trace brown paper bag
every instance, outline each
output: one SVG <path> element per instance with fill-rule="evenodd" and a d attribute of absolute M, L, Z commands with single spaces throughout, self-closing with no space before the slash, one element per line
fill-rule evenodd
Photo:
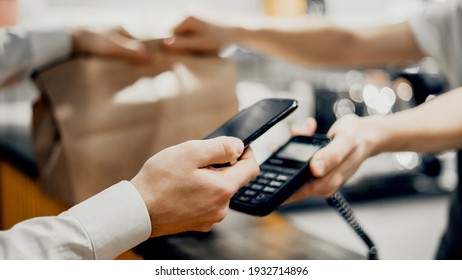
<path fill-rule="evenodd" d="M 208 57 L 167 56 L 159 56 L 151 65 L 135 65 L 127 62 L 93 57 L 73 59 L 42 72 L 35 79 L 43 97 L 35 108 L 34 137 L 38 168 L 45 191 L 73 204 L 79 202 L 123 179 L 131 179 L 150 156 L 164 148 L 191 139 L 201 139 L 231 116 L 237 111 L 237 101 L 235 93 L 236 74 L 230 63 L 220 58 Z"/>

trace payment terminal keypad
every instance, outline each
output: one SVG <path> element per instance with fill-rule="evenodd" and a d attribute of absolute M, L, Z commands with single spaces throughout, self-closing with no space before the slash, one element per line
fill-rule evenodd
<path fill-rule="evenodd" d="M 257 205 L 265 202 L 281 188 L 282 188 L 287 181 L 299 171 L 295 169 L 281 167 L 267 164 L 262 164 L 260 167 L 260 172 L 256 179 L 253 180 L 243 187 L 234 195 L 233 199 L 246 204 Z"/>

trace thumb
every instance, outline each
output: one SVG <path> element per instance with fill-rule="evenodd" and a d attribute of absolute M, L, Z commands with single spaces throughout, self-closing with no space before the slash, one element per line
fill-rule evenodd
<path fill-rule="evenodd" d="M 310 163 L 310 167 L 313 174 L 318 177 L 322 177 L 340 164 L 353 152 L 354 148 L 351 144 L 351 141 L 347 141 L 341 137 L 337 136 L 326 146 L 315 153 Z"/>
<path fill-rule="evenodd" d="M 315 119 L 310 117 L 305 120 L 302 126 L 297 126 L 295 125 L 290 128 L 290 132 L 292 136 L 299 135 L 304 135 L 309 136 L 313 135 L 316 131 L 317 127 L 317 123 Z"/>
<path fill-rule="evenodd" d="M 148 52 L 145 44 L 138 40 L 127 37 L 121 35 L 116 38 L 113 51 L 115 55 L 119 57 L 128 59 L 130 60 L 145 61 L 149 60 L 150 56 Z"/>
<path fill-rule="evenodd" d="M 191 154 L 192 159 L 196 162 L 196 167 L 204 167 L 209 166 L 215 164 L 221 164 L 231 162 L 239 158 L 242 154 L 244 150 L 244 146 L 242 141 L 240 139 L 232 137 L 221 136 L 216 138 L 198 141 L 197 142 L 195 147 Z"/>
<path fill-rule="evenodd" d="M 178 51 L 189 50 L 195 51 L 198 50 L 203 50 L 204 48 L 203 44 L 201 40 L 201 39 L 196 36 L 183 36 L 179 35 L 170 38 L 164 39 L 163 44 L 168 48 L 174 50 L 180 50 Z"/>

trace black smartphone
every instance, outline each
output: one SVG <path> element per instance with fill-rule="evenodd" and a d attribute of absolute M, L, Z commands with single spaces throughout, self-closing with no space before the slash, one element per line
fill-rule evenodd
<path fill-rule="evenodd" d="M 264 216 L 270 213 L 302 186 L 307 182 L 313 178 L 309 165 L 311 159 L 315 152 L 329 143 L 330 139 L 322 135 L 315 135 L 313 136 L 295 136 L 290 139 L 260 165 L 260 173 L 257 177 L 239 190 L 232 198 L 230 204 L 230 208 L 245 213 L 258 216 Z"/>
<path fill-rule="evenodd" d="M 277 123 L 286 117 L 298 107 L 298 102 L 293 99 L 270 98 L 261 100 L 250 106 L 242 110 L 206 137 L 204 138 L 207 139 L 214 138 L 220 136 L 233 136 L 242 140 L 246 148 L 255 140 Z"/>

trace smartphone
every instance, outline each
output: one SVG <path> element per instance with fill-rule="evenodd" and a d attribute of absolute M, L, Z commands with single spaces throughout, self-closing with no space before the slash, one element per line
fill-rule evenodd
<path fill-rule="evenodd" d="M 260 165 L 260 172 L 257 177 L 239 190 L 232 198 L 230 204 L 230 208 L 245 213 L 258 216 L 264 216 L 270 213 L 289 197 L 298 189 L 313 178 L 309 165 L 312 157 L 318 150 L 329 143 L 330 139 L 323 135 L 315 135 L 313 136 L 296 136 L 291 138 Z"/>
<path fill-rule="evenodd" d="M 298 107 L 298 102 L 293 99 L 287 99 L 271 98 L 261 100 L 250 106 L 242 110 L 206 137 L 204 138 L 207 139 L 214 138 L 220 136 L 233 136 L 242 140 L 246 148 L 255 140 L 277 123 L 286 117 Z"/>

